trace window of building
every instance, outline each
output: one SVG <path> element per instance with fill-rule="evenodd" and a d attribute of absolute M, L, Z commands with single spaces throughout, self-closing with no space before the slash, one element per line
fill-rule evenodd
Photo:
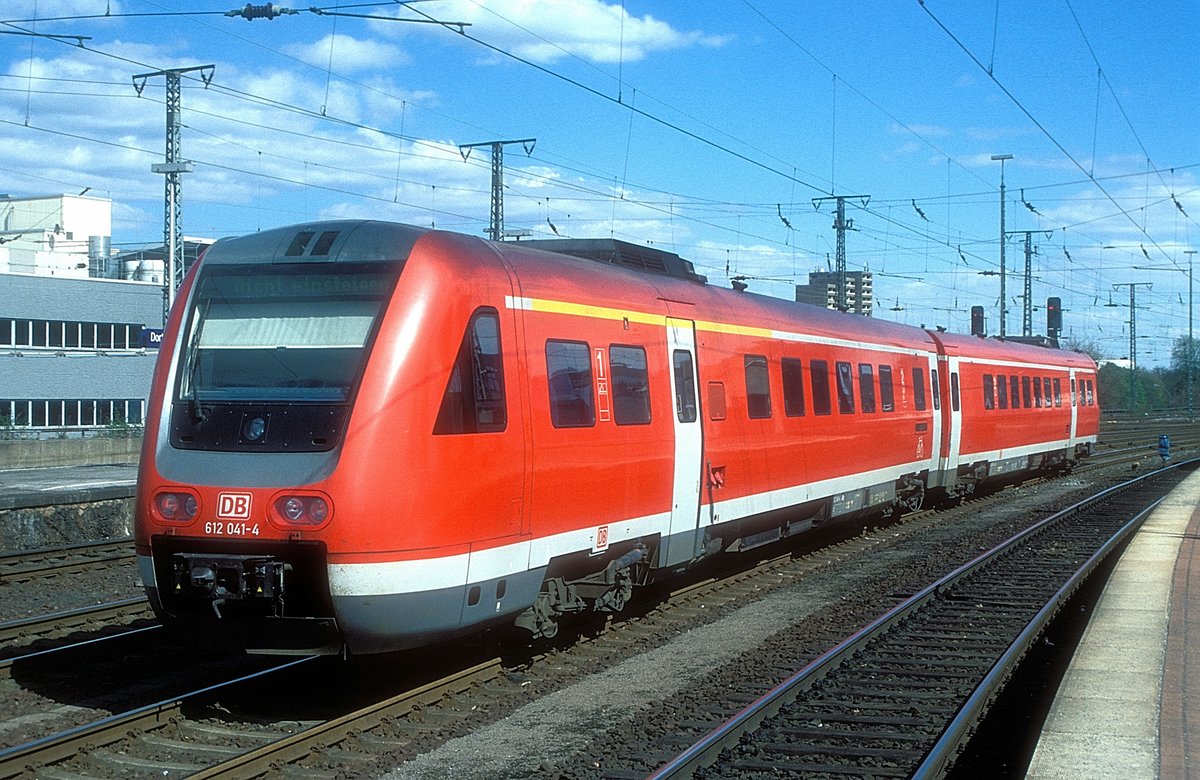
<path fill-rule="evenodd" d="M 914 408 L 918 411 L 924 411 L 926 408 L 926 386 L 925 382 L 924 369 L 920 367 L 912 367 L 912 382 L 914 397 Z"/>
<path fill-rule="evenodd" d="M 878 368 L 881 410 L 884 412 L 893 412 L 895 408 L 894 403 L 894 391 L 891 365 L 880 365 Z"/>
<path fill-rule="evenodd" d="M 614 422 L 619 425 L 635 425 L 648 424 L 651 420 L 646 349 L 636 346 L 611 345 L 609 351 L 609 358 L 612 380 Z"/>
<path fill-rule="evenodd" d="M 548 340 L 546 344 L 546 357 L 551 419 L 554 427 L 589 427 L 595 425 L 594 397 L 589 346 L 583 342 Z"/>
<path fill-rule="evenodd" d="M 853 371 L 852 365 L 848 362 L 838 361 L 836 365 L 836 377 L 839 414 L 853 414 L 855 410 L 854 400 Z"/>
<path fill-rule="evenodd" d="M 789 417 L 805 416 L 806 411 L 804 393 L 804 383 L 802 363 L 801 359 L 785 357 L 781 359 L 781 375 L 785 406 L 785 415 Z"/>
<path fill-rule="evenodd" d="M 999 374 L 996 378 L 997 402 L 998 407 L 1003 410 L 1008 408 L 1008 384 L 1007 377 Z"/>
<path fill-rule="evenodd" d="M 43 320 L 36 320 L 32 322 L 32 339 L 31 346 L 36 347 L 48 347 L 48 322 Z"/>
<path fill-rule="evenodd" d="M 14 342 L 14 333 L 15 325 L 14 320 L 7 318 L 0 318 L 0 346 L 11 346 Z"/>
<path fill-rule="evenodd" d="M 993 375 L 989 374 L 983 374 L 983 402 L 984 408 L 989 410 L 994 408 L 994 387 L 995 381 Z"/>
<path fill-rule="evenodd" d="M 716 421 L 725 420 L 727 415 L 725 388 L 723 382 L 708 382 L 708 407 L 710 411 L 710 419 Z"/>
<path fill-rule="evenodd" d="M 814 415 L 827 415 L 831 414 L 830 380 L 828 364 L 825 360 L 811 360 L 810 365 L 810 375 Z"/>
<path fill-rule="evenodd" d="M 439 435 L 503 431 L 506 427 L 506 403 L 498 312 L 493 308 L 481 308 L 472 315 L 462 338 L 445 390 L 433 433 Z"/>
<path fill-rule="evenodd" d="M 675 350 L 672 357 L 675 374 L 675 391 L 677 415 L 680 422 L 687 423 L 694 422 L 698 416 L 694 366 L 691 353 L 685 350 Z"/>
<path fill-rule="evenodd" d="M 744 355 L 744 367 L 748 413 L 750 418 L 755 419 L 769 418 L 771 414 L 771 404 L 769 388 L 769 378 L 767 362 L 765 356 L 757 355 Z"/>

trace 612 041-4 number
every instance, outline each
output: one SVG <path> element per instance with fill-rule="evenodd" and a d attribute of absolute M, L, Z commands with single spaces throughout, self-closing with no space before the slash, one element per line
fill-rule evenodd
<path fill-rule="evenodd" d="M 259 536 L 259 525 L 256 523 L 212 521 L 206 521 L 204 527 L 204 533 L 212 535 L 229 535 L 244 536 L 248 535 Z"/>

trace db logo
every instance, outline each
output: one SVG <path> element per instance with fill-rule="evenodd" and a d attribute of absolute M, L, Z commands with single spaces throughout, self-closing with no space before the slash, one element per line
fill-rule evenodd
<path fill-rule="evenodd" d="M 596 528 L 595 542 L 593 548 L 593 553 L 597 553 L 602 552 L 608 548 L 609 544 L 609 527 L 607 525 Z"/>
<path fill-rule="evenodd" d="M 251 515 L 251 507 L 252 495 L 248 493 L 219 493 L 218 498 L 216 517 L 220 519 L 249 519 Z"/>

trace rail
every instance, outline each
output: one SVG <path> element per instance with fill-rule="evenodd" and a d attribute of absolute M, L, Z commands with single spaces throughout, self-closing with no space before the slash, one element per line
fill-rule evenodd
<path fill-rule="evenodd" d="M 754 732 L 778 714 L 795 705 L 798 699 L 822 680 L 827 680 L 849 665 L 847 661 L 884 638 L 894 639 L 902 630 L 915 631 L 921 611 L 944 601 L 962 584 L 1002 558 L 1015 555 L 1032 536 L 1060 526 L 1066 519 L 1076 517 L 1164 472 L 1160 470 L 1114 486 L 1049 517 L 954 571 L 889 611 L 800 670 L 651 774 L 651 780 L 684 777 L 717 761 L 722 752 L 736 748 L 747 734 Z M 944 725 L 931 748 L 919 750 L 905 775 L 931 777 L 941 775 L 998 690 L 1050 619 L 1093 569 L 1137 528 L 1152 508 L 1144 509 L 1118 527 L 1051 595 L 995 660 L 964 700 L 958 701 L 953 718 Z M 902 761 L 903 750 L 887 751 L 886 760 Z M 1196 467 L 1200 460 L 1192 460 L 1169 468 Z M 755 738 L 756 751 L 768 737 Z M 868 774 L 872 768 L 858 768 Z"/>

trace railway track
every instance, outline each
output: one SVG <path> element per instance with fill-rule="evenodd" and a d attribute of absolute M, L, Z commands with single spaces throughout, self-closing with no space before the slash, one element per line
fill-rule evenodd
<path fill-rule="evenodd" d="M 129 599 L 0 623 L 0 675 L 4 675 L 14 662 L 47 650 L 85 644 L 119 635 L 128 631 L 145 627 L 145 623 L 154 617 L 145 597 L 136 597 Z M 57 641 L 63 644 L 49 649 L 45 644 Z M 82 640 L 72 641 L 71 636 L 86 635 Z"/>
<path fill-rule="evenodd" d="M 97 542 L 85 542 L 56 547 L 0 553 L 0 582 L 9 584 L 25 582 L 42 577 L 84 572 L 93 568 L 133 561 L 135 557 L 132 537 Z"/>
<path fill-rule="evenodd" d="M 1139 526 L 1162 490 L 1148 484 L 1151 474 L 1107 490 L 1046 519 L 909 598 L 769 691 L 655 772 L 652 778 L 776 776 L 934 777 L 943 774 L 1025 652 L 1080 583 Z"/>

